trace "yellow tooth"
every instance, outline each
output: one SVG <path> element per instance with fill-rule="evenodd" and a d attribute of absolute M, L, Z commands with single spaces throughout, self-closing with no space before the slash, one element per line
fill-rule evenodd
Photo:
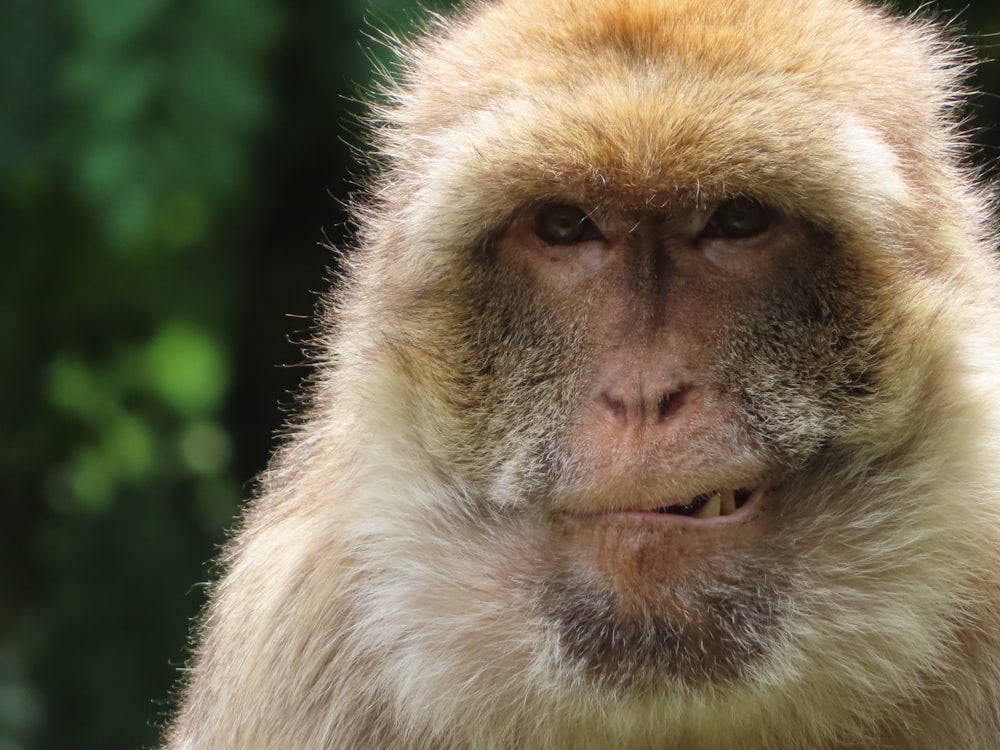
<path fill-rule="evenodd" d="M 716 517 L 720 514 L 721 504 L 721 496 L 719 492 L 714 492 L 709 499 L 693 516 L 704 519 Z"/>
<path fill-rule="evenodd" d="M 721 504 L 720 515 L 727 515 L 732 513 L 736 510 L 735 501 L 735 493 L 732 489 L 721 491 Z"/>

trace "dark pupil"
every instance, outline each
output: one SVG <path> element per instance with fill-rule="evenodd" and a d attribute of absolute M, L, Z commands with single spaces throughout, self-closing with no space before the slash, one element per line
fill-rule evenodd
<path fill-rule="evenodd" d="M 751 237 L 761 233 L 769 227 L 771 219 L 770 213 L 764 205 L 750 198 L 735 198 L 721 204 L 716 211 L 711 220 L 708 228 L 711 235 L 737 239 Z"/>
<path fill-rule="evenodd" d="M 573 244 L 584 240 L 588 221 L 586 214 L 580 209 L 574 206 L 566 205 L 553 205 L 544 207 L 538 212 L 536 219 L 536 232 L 543 241 L 550 244 Z"/>

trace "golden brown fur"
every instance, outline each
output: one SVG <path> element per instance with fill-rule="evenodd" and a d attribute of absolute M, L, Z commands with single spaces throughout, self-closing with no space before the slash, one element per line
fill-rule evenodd
<path fill-rule="evenodd" d="M 700 749 L 995 748 L 1000 739 L 1000 334 L 994 242 L 985 197 L 965 165 L 954 119 L 964 58 L 928 23 L 898 19 L 848 0 L 509 0 L 477 3 L 412 46 L 375 136 L 382 169 L 358 215 L 363 230 L 335 302 L 309 413 L 262 479 L 262 490 L 229 548 L 166 747 L 170 750 L 326 748 L 667 748 Z M 738 523 L 687 526 L 631 511 L 676 504 L 705 490 L 751 483 L 762 491 Z M 778 216 L 759 242 L 692 238 L 687 227 L 736 195 L 771 205 Z M 597 243 L 554 247 L 538 239 L 538 208 L 554 202 L 584 207 L 604 234 Z M 650 382 L 670 394 L 650 412 Z"/>

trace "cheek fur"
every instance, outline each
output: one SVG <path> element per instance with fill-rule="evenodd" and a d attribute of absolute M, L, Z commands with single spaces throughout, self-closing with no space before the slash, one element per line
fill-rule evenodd
<path fill-rule="evenodd" d="M 874 380 L 878 367 L 878 354 L 875 338 L 866 331 L 864 310 L 843 280 L 823 268 L 791 275 L 771 294 L 765 307 L 726 326 L 719 349 L 719 379 L 741 397 L 743 415 L 757 443 L 777 460 L 799 466 L 823 447 L 835 442 L 852 421 L 858 421 L 878 396 Z"/>
<path fill-rule="evenodd" d="M 491 456 L 482 475 L 496 501 L 505 504 L 544 491 L 553 481 L 563 461 L 559 447 L 590 377 L 588 363 L 592 361 L 581 325 L 562 321 L 551 309 L 545 308 L 516 275 L 496 270 L 483 275 L 467 294 L 476 301 L 476 315 L 455 320 L 455 332 L 464 345 L 463 361 L 476 364 L 467 370 L 461 384 L 469 405 L 460 415 L 473 436 L 471 444 L 485 447 Z"/>

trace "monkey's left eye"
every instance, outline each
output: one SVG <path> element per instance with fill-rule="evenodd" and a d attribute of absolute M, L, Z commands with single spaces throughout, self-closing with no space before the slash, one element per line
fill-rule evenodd
<path fill-rule="evenodd" d="M 578 207 L 567 204 L 550 204 L 540 208 L 535 215 L 534 229 L 538 237 L 548 244 L 555 245 L 570 245 L 603 238 L 600 231 L 584 211 Z"/>
<path fill-rule="evenodd" d="M 773 220 L 773 212 L 769 207 L 756 200 L 746 197 L 739 197 L 722 202 L 717 208 L 702 231 L 701 236 L 711 238 L 742 239 L 748 238 L 761 234 L 769 228 Z"/>

